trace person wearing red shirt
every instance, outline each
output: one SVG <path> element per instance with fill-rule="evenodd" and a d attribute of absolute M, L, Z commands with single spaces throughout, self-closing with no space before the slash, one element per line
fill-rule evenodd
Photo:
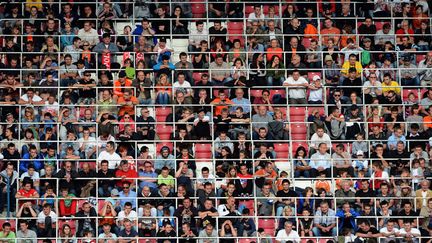
<path fill-rule="evenodd" d="M 33 184 L 31 180 L 27 180 L 25 178 L 22 184 L 22 188 L 19 190 L 18 191 L 15 196 L 16 199 L 21 199 L 38 198 L 40 197 L 39 193 L 33 188 Z M 20 207 L 23 203 L 27 202 L 31 202 L 34 206 L 36 202 L 35 200 L 20 200 L 19 205 Z"/>
<path fill-rule="evenodd" d="M 122 160 L 120 164 L 120 169 L 116 171 L 115 175 L 117 179 L 118 178 L 122 178 L 119 180 L 117 180 L 116 185 L 118 188 L 122 188 L 124 182 L 129 182 L 129 184 L 134 185 L 133 179 L 137 178 L 138 177 L 138 173 L 134 170 L 131 170 L 130 168 L 127 160 Z"/>
<path fill-rule="evenodd" d="M 397 39 L 396 38 L 397 44 L 401 44 L 402 42 L 402 37 L 407 36 L 409 37 L 409 43 L 413 43 L 414 41 L 414 31 L 409 25 L 409 21 L 407 20 L 403 20 L 401 23 L 401 28 L 396 31 L 396 35 Z"/>
<path fill-rule="evenodd" d="M 73 194 L 70 194 L 68 188 L 62 188 L 61 191 L 61 196 L 59 202 L 59 216 L 73 216 L 76 214 L 77 204 L 77 200 L 76 200 L 72 198 L 77 197 Z"/>

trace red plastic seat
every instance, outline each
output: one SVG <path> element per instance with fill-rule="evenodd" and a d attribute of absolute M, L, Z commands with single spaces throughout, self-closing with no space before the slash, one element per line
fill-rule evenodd
<path fill-rule="evenodd" d="M 250 92 L 250 96 L 252 100 L 252 97 L 257 98 L 263 97 L 262 96 L 262 91 L 264 90 L 260 89 L 251 89 Z"/>
<path fill-rule="evenodd" d="M 237 30 L 241 30 L 243 31 L 239 33 L 243 33 L 244 26 L 243 22 L 228 22 L 227 25 L 227 29 L 230 34 L 232 32 L 230 31 Z"/>
<path fill-rule="evenodd" d="M 169 149 L 171 154 L 173 151 L 174 146 L 173 143 L 169 142 L 160 142 L 156 144 L 156 154 L 159 155 L 160 153 L 160 149 L 161 151 L 162 147 L 167 146 Z"/>
<path fill-rule="evenodd" d="M 273 230 L 274 233 L 275 229 L 275 219 L 258 219 L 258 228 L 262 228 L 266 230 L 266 229 L 269 230 Z"/>
<path fill-rule="evenodd" d="M 296 151 L 298 148 L 299 147 L 301 146 L 305 148 L 307 152 L 308 150 L 308 146 L 307 142 L 292 142 L 292 154 L 294 155 Z"/>
<path fill-rule="evenodd" d="M 4 229 L 2 228 L 4 223 L 9 222 L 11 225 L 11 230 L 15 232 L 16 228 L 17 230 L 16 220 L 14 219 L 0 219 L 0 231 L 1 231 Z"/>
<path fill-rule="evenodd" d="M 168 115 L 172 113 L 172 107 L 162 106 L 164 107 L 156 107 L 155 112 L 156 120 L 158 123 L 161 122 L 165 122 Z"/>
<path fill-rule="evenodd" d="M 291 133 L 294 134 L 305 134 L 307 133 L 307 129 L 306 124 L 301 124 L 295 123 L 297 124 L 291 124 Z"/>
<path fill-rule="evenodd" d="M 160 140 L 170 140 L 173 132 L 173 128 L 172 126 L 164 125 L 157 125 L 156 127 L 156 131 L 158 135 Z"/>
<path fill-rule="evenodd" d="M 244 10 L 245 12 L 245 16 L 248 17 L 250 13 L 254 12 L 254 6 L 252 5 L 246 5 Z"/>
<path fill-rule="evenodd" d="M 281 159 L 288 159 L 289 157 L 289 144 L 287 143 L 275 143 L 274 146 L 274 150 L 276 153 L 276 158 Z"/>
<path fill-rule="evenodd" d="M 308 72 L 308 77 L 309 81 L 312 81 L 314 76 L 317 75 L 321 78 L 322 78 L 322 76 L 321 72 Z"/>
<path fill-rule="evenodd" d="M 323 107 L 308 107 L 308 115 L 311 115 L 313 110 L 318 109 L 319 113 L 321 116 L 325 116 L 325 108 Z"/>
<path fill-rule="evenodd" d="M 209 143 L 196 143 L 195 146 L 195 158 L 197 161 L 197 162 L 205 160 L 208 161 L 212 159 L 212 145 Z"/>
<path fill-rule="evenodd" d="M 304 107 L 290 107 L 290 116 L 305 116 L 306 112 L 306 108 Z"/>
<path fill-rule="evenodd" d="M 418 64 L 427 57 L 425 56 L 427 55 L 421 54 L 417 54 L 416 57 L 416 63 Z"/>
<path fill-rule="evenodd" d="M 200 81 L 201 81 L 202 74 L 205 74 L 201 72 L 194 72 L 192 78 L 193 76 L 193 80 L 195 84 L 196 83 Z"/>
<path fill-rule="evenodd" d="M 269 5 L 264 5 L 263 8 L 263 12 L 266 16 L 269 12 Z M 279 6 L 277 5 L 272 6 L 274 7 L 276 15 L 280 16 L 279 13 Z"/>
<path fill-rule="evenodd" d="M 206 6 L 204 2 L 205 1 L 199 0 L 191 0 L 192 4 L 192 13 L 194 18 L 202 18 L 204 17 L 207 10 L 206 11 Z"/>
<path fill-rule="evenodd" d="M 305 133 L 301 133 L 303 134 L 291 134 L 291 140 L 296 141 L 306 141 L 307 139 L 307 134 Z"/>
<path fill-rule="evenodd" d="M 286 93 L 284 89 L 271 89 L 270 92 L 270 100 L 272 100 L 273 96 L 278 94 L 279 95 L 286 98 Z"/>
<path fill-rule="evenodd" d="M 258 239 L 256 238 L 242 238 L 240 239 L 239 239 L 238 243 L 245 243 L 258 242 Z"/>
<path fill-rule="evenodd" d="M 404 88 L 402 92 L 402 96 L 403 100 L 404 101 L 408 100 L 408 97 L 410 93 L 413 93 L 415 96 L 417 101 L 419 98 L 419 90 L 417 89 L 408 89 Z"/>
<path fill-rule="evenodd" d="M 231 35 L 235 35 L 237 36 L 245 34 L 242 32 L 245 30 L 241 29 L 231 29 L 233 30 L 228 30 L 228 34 Z"/>
<path fill-rule="evenodd" d="M 68 224 L 70 226 L 71 230 L 72 233 L 75 234 L 76 228 L 75 219 L 74 221 L 71 217 L 71 219 L 59 219 L 58 222 L 58 226 L 59 232 L 61 232 L 63 225 Z"/>

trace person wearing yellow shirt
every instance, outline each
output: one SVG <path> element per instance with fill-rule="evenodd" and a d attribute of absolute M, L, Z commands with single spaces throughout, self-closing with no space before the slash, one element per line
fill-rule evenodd
<path fill-rule="evenodd" d="M 392 81 L 391 76 L 389 73 L 385 73 L 383 77 L 382 90 L 384 96 L 386 96 L 389 91 L 391 90 L 395 92 L 396 94 L 400 96 L 401 92 L 401 90 L 400 86 L 397 81 Z"/>
<path fill-rule="evenodd" d="M 357 60 L 357 56 L 354 54 L 350 54 L 349 57 L 349 59 L 343 63 L 342 67 L 341 72 L 343 75 L 343 77 L 348 77 L 350 67 L 351 68 L 355 68 L 357 73 L 357 77 L 361 77 L 362 71 L 362 66 L 360 62 L 358 61 Z"/>

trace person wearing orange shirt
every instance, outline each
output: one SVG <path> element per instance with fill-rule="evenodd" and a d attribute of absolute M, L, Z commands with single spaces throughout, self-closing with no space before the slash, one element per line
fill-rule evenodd
<path fill-rule="evenodd" d="M 267 48 L 267 62 L 269 62 L 272 60 L 273 56 L 277 56 L 282 60 L 283 57 L 282 56 L 283 51 L 279 44 L 278 40 L 276 39 L 272 39 L 270 42 L 270 46 L 271 47 Z"/>
<path fill-rule="evenodd" d="M 424 130 L 425 131 L 426 131 L 429 136 L 432 135 L 432 106 L 428 106 L 430 107 L 427 110 L 429 115 L 428 115 L 423 118 Z"/>
<path fill-rule="evenodd" d="M 134 106 L 138 104 L 139 104 L 139 100 L 134 96 L 133 95 L 132 89 L 128 88 L 129 89 L 125 89 L 122 96 L 118 98 L 118 102 L 117 100 L 118 105 L 121 105 L 120 110 L 119 108 L 118 116 L 121 117 L 125 115 L 127 113 L 132 116 L 136 115 L 135 114 L 135 111 Z"/>
<path fill-rule="evenodd" d="M 122 71 L 120 71 L 118 76 L 119 78 L 114 83 L 114 94 L 113 99 L 117 101 L 120 97 L 123 97 L 125 89 L 130 88 L 132 88 L 132 80 L 126 78 L 126 73 L 123 69 Z"/>
<path fill-rule="evenodd" d="M 222 89 L 218 91 L 218 97 L 214 99 L 211 103 L 213 106 L 214 104 L 214 116 L 217 116 L 221 114 L 222 110 L 222 109 L 226 108 L 229 109 L 230 107 L 230 105 L 234 104 L 231 100 L 227 98 L 225 93 Z"/>
<path fill-rule="evenodd" d="M 335 43 L 339 43 L 341 32 L 338 28 L 333 26 L 333 22 L 330 18 L 326 18 L 324 21 L 324 28 L 321 29 L 320 33 L 322 36 L 322 43 L 323 45 L 326 44 L 329 38 L 333 38 Z"/>
<path fill-rule="evenodd" d="M 265 163 L 265 167 L 255 172 L 255 176 L 257 179 L 261 178 L 265 179 L 264 180 L 263 186 L 264 184 L 268 184 L 272 185 L 277 176 L 277 172 L 274 170 L 273 163 L 268 161 L 268 162 Z"/>

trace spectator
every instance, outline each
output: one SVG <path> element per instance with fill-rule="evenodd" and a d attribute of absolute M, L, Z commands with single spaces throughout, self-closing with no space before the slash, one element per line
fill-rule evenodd
<path fill-rule="evenodd" d="M 333 209 L 329 208 L 329 204 L 324 201 L 320 203 L 320 209 L 316 211 L 314 221 L 314 226 L 312 230 L 315 237 L 316 236 L 333 236 L 337 235 L 336 221 L 335 216 L 336 218 L 336 215 Z"/>

